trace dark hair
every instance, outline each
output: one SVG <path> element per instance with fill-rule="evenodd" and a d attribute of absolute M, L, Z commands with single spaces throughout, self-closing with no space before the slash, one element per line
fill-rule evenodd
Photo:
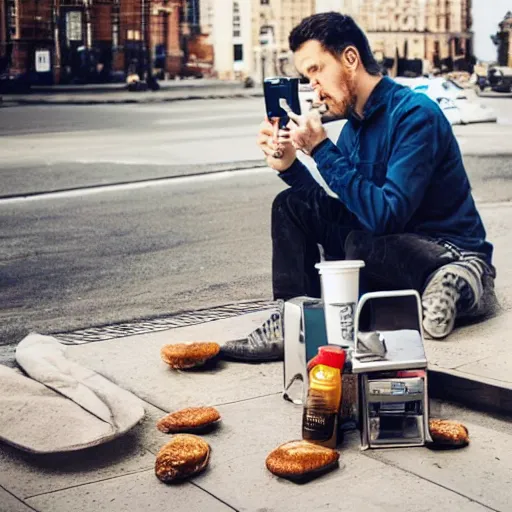
<path fill-rule="evenodd" d="M 327 12 L 312 15 L 302 20 L 300 24 L 293 29 L 289 36 L 289 45 L 292 52 L 296 51 L 305 43 L 310 40 L 318 40 L 326 50 L 335 55 L 340 55 L 347 46 L 354 46 L 358 51 L 366 71 L 370 74 L 375 75 L 379 74 L 381 70 L 372 52 L 366 35 L 350 16 L 335 12 Z"/>

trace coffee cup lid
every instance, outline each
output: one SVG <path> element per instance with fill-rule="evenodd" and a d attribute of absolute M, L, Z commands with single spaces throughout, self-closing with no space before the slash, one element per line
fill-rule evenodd
<path fill-rule="evenodd" d="M 316 268 L 321 271 L 340 270 L 348 270 L 357 269 L 361 268 L 365 266 L 365 262 L 362 260 L 337 260 L 335 261 L 323 261 L 316 264 L 315 265 Z"/>

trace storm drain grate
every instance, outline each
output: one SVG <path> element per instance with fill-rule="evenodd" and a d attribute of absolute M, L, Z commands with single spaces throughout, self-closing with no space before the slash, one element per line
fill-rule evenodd
<path fill-rule="evenodd" d="M 189 326 L 218 320 L 269 309 L 276 306 L 274 302 L 261 300 L 224 305 L 202 310 L 181 313 L 174 315 L 147 320 L 136 321 L 88 328 L 66 333 L 55 333 L 54 336 L 60 341 L 67 344 L 83 344 L 136 335 L 146 334 L 174 328 Z"/>

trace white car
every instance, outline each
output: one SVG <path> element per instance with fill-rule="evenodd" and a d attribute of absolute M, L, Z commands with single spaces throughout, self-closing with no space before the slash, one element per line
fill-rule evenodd
<path fill-rule="evenodd" d="M 309 83 L 299 83 L 299 98 L 301 109 L 301 114 L 306 114 L 311 108 L 315 100 L 315 93 L 313 89 Z"/>
<path fill-rule="evenodd" d="M 395 81 L 412 89 L 413 91 L 425 94 L 438 103 L 451 124 L 464 124 L 486 122 L 497 122 L 497 116 L 491 108 L 481 104 L 477 100 L 477 95 L 473 89 L 466 89 L 461 87 L 452 81 L 441 77 L 429 78 L 412 78 L 396 77 Z"/>

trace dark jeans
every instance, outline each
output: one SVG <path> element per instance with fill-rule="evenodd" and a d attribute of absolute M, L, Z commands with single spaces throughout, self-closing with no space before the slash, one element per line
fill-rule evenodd
<path fill-rule="evenodd" d="M 416 289 L 421 295 L 430 274 L 445 264 L 457 261 L 461 256 L 434 239 L 410 233 L 376 236 L 366 231 L 355 216 L 348 211 L 339 200 L 330 197 L 323 189 L 318 187 L 310 190 L 286 189 L 275 198 L 272 209 L 273 275 L 273 288 L 274 298 L 287 300 L 298 296 L 321 297 L 320 280 L 314 264 L 320 261 L 319 244 L 323 249 L 325 260 L 357 259 L 366 261 L 361 273 L 361 292 L 394 289 Z"/>

